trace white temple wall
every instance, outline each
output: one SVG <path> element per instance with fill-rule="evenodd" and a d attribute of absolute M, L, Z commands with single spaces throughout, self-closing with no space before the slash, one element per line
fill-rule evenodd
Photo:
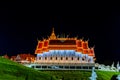
<path fill-rule="evenodd" d="M 48 63 L 94 63 L 93 57 L 91 56 L 86 55 L 88 54 L 83 54 L 79 52 L 75 52 L 74 50 L 50 50 L 49 52 L 45 52 L 41 54 L 37 54 L 37 60 L 36 61 L 40 63 L 45 63 L 43 62 Z"/>

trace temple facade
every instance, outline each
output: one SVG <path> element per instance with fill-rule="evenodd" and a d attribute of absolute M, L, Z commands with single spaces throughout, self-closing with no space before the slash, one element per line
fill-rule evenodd
<path fill-rule="evenodd" d="M 71 70 L 88 69 L 92 69 L 93 66 L 94 68 L 95 62 L 95 58 L 94 47 L 89 48 L 91 47 L 88 46 L 88 41 L 84 41 L 83 39 L 78 39 L 75 37 L 76 38 L 62 37 L 57 37 L 54 31 L 54 27 L 50 36 L 50 37 L 47 38 L 49 39 L 39 40 L 38 39 L 38 43 L 36 48 L 35 53 L 37 56 L 35 62 L 36 63 L 32 65 L 32 69 L 33 68 L 40 70 L 57 70 L 55 69 L 60 70 Z"/>

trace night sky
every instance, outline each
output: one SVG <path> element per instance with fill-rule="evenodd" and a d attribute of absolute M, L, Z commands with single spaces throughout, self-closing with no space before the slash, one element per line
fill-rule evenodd
<path fill-rule="evenodd" d="M 89 46 L 91 47 L 95 46 L 95 48 L 96 62 L 108 64 L 112 64 L 113 60 L 115 62 L 120 61 L 120 15 L 119 8 L 116 6 L 107 6 L 87 7 L 83 6 L 79 8 L 77 8 L 71 7 L 55 9 L 49 8 L 48 7 L 43 9 L 43 8 L 38 7 L 38 8 L 31 7 L 19 8 L 0 8 L 0 55 L 3 55 L 7 53 L 9 56 L 18 54 L 23 53 L 29 53 L 34 54 L 35 49 L 37 44 L 37 39 L 42 40 L 40 39 L 47 38 L 47 36 L 50 36 L 53 27 L 54 27 L 56 35 L 62 35 L 60 34 L 70 35 L 70 37 L 74 37 L 78 36 L 79 39 L 84 37 L 84 41 L 89 39 Z"/>

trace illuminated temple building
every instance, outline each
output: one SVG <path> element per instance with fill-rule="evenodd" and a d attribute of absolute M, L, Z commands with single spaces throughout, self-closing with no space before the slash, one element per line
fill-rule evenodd
<path fill-rule="evenodd" d="M 37 55 L 35 63 L 32 67 L 32 68 L 43 70 L 47 70 L 51 69 L 56 70 L 56 69 L 61 70 L 71 70 L 88 69 L 92 69 L 92 68 L 95 64 L 95 58 L 94 47 L 90 48 L 88 45 L 88 41 L 84 41 L 81 39 L 74 38 L 62 37 L 58 37 L 55 35 L 54 28 L 53 29 L 53 30 L 49 38 L 47 39 L 42 40 L 38 40 L 38 42 L 35 52 L 36 56 Z"/>

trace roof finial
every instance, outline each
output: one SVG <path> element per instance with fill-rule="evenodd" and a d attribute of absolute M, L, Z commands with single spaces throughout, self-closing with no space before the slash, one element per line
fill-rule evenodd
<path fill-rule="evenodd" d="M 53 26 L 51 37 L 50 35 L 50 39 L 56 39 L 56 36 L 54 32 L 54 28 Z"/>
<path fill-rule="evenodd" d="M 54 28 L 53 26 L 52 33 L 54 33 Z"/>

